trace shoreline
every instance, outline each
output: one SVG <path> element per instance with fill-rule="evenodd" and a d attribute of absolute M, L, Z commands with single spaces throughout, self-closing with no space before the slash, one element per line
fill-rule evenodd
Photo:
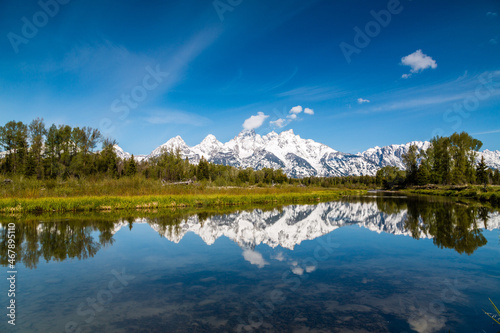
<path fill-rule="evenodd" d="M 404 194 L 432 196 L 439 196 L 457 199 L 470 199 L 482 203 L 486 203 L 490 204 L 494 207 L 500 207 L 500 186 L 487 186 L 486 191 L 485 191 L 483 186 L 476 185 L 460 186 L 451 185 L 449 186 L 429 186 L 421 188 L 411 188 L 399 190 L 397 192 Z"/>
<path fill-rule="evenodd" d="M 59 213 L 70 212 L 102 212 L 120 210 L 139 210 L 173 208 L 205 208 L 269 204 L 285 204 L 319 202 L 339 199 L 347 196 L 365 194 L 367 190 L 330 190 L 318 190 L 302 192 L 276 193 L 272 194 L 262 193 L 226 194 L 228 193 L 156 195 L 134 196 L 90 196 L 68 197 L 20 198 L 0 198 L 0 214 L 19 213 L 38 213 L 55 212 Z"/>

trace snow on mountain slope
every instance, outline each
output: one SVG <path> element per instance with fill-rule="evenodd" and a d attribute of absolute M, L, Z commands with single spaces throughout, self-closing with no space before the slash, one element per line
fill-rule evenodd
<path fill-rule="evenodd" d="M 160 155 L 163 151 L 175 151 L 179 149 L 182 158 L 188 158 L 191 163 L 197 164 L 202 157 L 213 163 L 244 168 L 260 169 L 265 168 L 282 169 L 288 176 L 298 178 L 313 176 L 344 176 L 375 175 L 378 169 L 385 166 L 395 166 L 404 170 L 402 157 L 409 149 L 410 145 L 416 145 L 420 150 L 429 148 L 430 143 L 418 141 L 403 144 L 372 148 L 357 154 L 350 154 L 339 152 L 325 145 L 309 139 L 304 139 L 294 134 L 293 130 L 284 131 L 279 134 L 273 131 L 263 137 L 252 130 L 245 130 L 226 143 L 219 142 L 214 135 L 209 135 L 198 145 L 189 147 L 180 136 L 171 139 L 145 157 L 141 156 L 137 160 L 153 158 Z M 478 155 L 479 160 L 483 155 L 489 167 L 500 168 L 500 151 L 492 151 L 486 150 Z M 130 158 L 129 154 L 124 152 L 120 147 L 116 146 L 117 154 L 121 157 Z"/>
<path fill-rule="evenodd" d="M 500 150 L 492 151 L 485 149 L 487 150 L 485 150 L 479 154 L 478 159 L 479 161 L 481 158 L 481 156 L 484 156 L 485 161 L 488 166 L 495 169 L 500 169 Z"/>
<path fill-rule="evenodd" d="M 113 147 L 116 154 L 120 159 L 129 159 L 131 158 L 131 154 L 127 152 L 126 152 L 119 146 L 115 144 Z M 144 160 L 148 156 L 144 155 L 135 155 L 133 159 L 139 162 Z"/>
<path fill-rule="evenodd" d="M 416 141 L 400 145 L 393 144 L 395 145 L 386 146 L 381 148 L 377 146 L 369 149 L 364 152 L 358 154 L 358 156 L 363 156 L 366 160 L 370 161 L 380 167 L 389 166 L 395 166 L 401 169 L 405 169 L 402 159 L 403 154 L 407 153 L 411 145 L 415 145 L 420 150 L 425 150 L 429 148 L 430 142 Z"/>
<path fill-rule="evenodd" d="M 163 153 L 164 152 L 173 152 L 175 153 L 178 149 L 182 155 L 189 155 L 190 151 L 190 148 L 184 141 L 180 136 L 175 136 L 177 137 L 172 138 L 162 145 L 153 150 L 148 156 L 147 154 L 147 159 L 157 157 Z"/>

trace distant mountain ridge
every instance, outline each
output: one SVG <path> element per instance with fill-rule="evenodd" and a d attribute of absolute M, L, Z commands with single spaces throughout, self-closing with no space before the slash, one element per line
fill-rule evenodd
<path fill-rule="evenodd" d="M 260 169 L 264 168 L 283 169 L 288 176 L 298 178 L 313 176 L 321 177 L 375 175 L 377 170 L 385 166 L 395 166 L 404 170 L 402 157 L 408 150 L 411 145 L 415 145 L 420 149 L 426 149 L 430 146 L 429 142 L 418 141 L 381 147 L 375 147 L 356 154 L 342 153 L 328 146 L 309 139 L 304 139 L 294 134 L 293 130 L 284 131 L 278 134 L 274 131 L 262 136 L 251 130 L 245 130 L 226 143 L 219 142 L 211 133 L 199 144 L 192 147 L 188 146 L 180 136 L 176 136 L 154 150 L 148 155 L 133 156 L 138 161 L 147 160 L 159 156 L 163 151 L 178 150 L 183 158 L 188 158 L 191 163 L 197 164 L 202 157 L 212 163 L 244 168 Z M 500 150 L 492 151 L 486 150 L 478 153 L 478 157 L 484 156 L 488 166 L 500 170 Z M 117 145 L 114 149 L 120 158 L 129 158 L 132 156 Z"/>

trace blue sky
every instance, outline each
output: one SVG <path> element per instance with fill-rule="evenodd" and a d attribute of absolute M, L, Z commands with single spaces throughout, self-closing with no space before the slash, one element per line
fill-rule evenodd
<path fill-rule="evenodd" d="M 180 134 L 190 146 L 197 144 L 209 133 L 224 142 L 234 137 L 245 127 L 254 129 L 260 134 L 291 129 L 297 134 L 326 144 L 337 150 L 354 153 L 375 146 L 429 139 L 436 134 L 449 135 L 456 131 L 466 131 L 482 141 L 486 149 L 500 149 L 500 4 L 497 0 L 481 1 L 428 1 L 424 0 L 356 1 L 345 0 L 285 1 L 242 0 L 154 1 L 87 1 L 69 0 L 15 1 L 0 1 L 0 123 L 15 120 L 27 122 L 42 116 L 47 123 L 97 127 L 108 136 L 115 138 L 124 149 L 135 154 L 147 153 L 170 138 Z"/>

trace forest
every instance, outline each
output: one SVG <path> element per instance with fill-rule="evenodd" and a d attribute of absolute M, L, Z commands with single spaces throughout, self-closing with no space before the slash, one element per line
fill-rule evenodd
<path fill-rule="evenodd" d="M 198 164 L 193 164 L 182 158 L 179 151 L 166 151 L 158 157 L 139 162 L 133 157 L 123 160 L 117 156 L 114 147 L 117 143 L 115 140 L 103 137 L 99 130 L 91 127 L 72 127 L 68 125 L 52 125 L 47 128 L 43 119 L 37 118 L 27 125 L 22 122 L 11 121 L 0 127 L 0 150 L 4 152 L 0 157 L 0 173 L 5 177 L 20 177 L 45 181 L 58 181 L 77 180 L 81 181 L 110 180 L 124 178 L 138 178 L 172 183 L 186 181 L 203 182 L 219 186 L 233 186 L 286 184 L 321 187 L 384 188 L 388 189 L 431 184 L 450 185 L 479 184 L 500 184 L 500 171 L 488 168 L 484 160 L 477 161 L 477 154 L 483 143 L 466 133 L 455 133 L 448 137 L 433 137 L 429 149 L 421 151 L 415 146 L 411 146 L 408 152 L 402 156 L 406 171 L 390 166 L 382 167 L 375 176 L 350 176 L 325 178 L 313 177 L 298 179 L 289 178 L 283 171 L 266 168 L 260 170 L 244 169 L 210 163 L 202 157 Z"/>
<path fill-rule="evenodd" d="M 448 137 L 437 136 L 431 139 L 429 149 L 420 151 L 415 145 L 410 146 L 408 152 L 402 156 L 406 171 L 390 166 L 379 169 L 376 176 L 376 183 L 382 185 L 386 188 L 415 186 L 414 185 L 422 186 L 431 184 L 444 185 L 463 185 L 476 184 L 485 186 L 491 184 L 500 185 L 500 175 L 498 169 L 492 169 L 487 166 L 483 156 L 478 162 L 477 153 L 482 146 L 482 142 L 470 136 L 465 132 L 455 133 Z"/>
<path fill-rule="evenodd" d="M 254 184 L 281 184 L 291 181 L 281 170 L 265 169 L 256 171 L 252 169 L 243 169 L 210 163 L 203 158 L 196 166 L 181 158 L 179 151 L 166 151 L 158 157 L 140 163 L 135 160 L 133 156 L 129 159 L 123 160 L 117 156 L 113 146 L 118 143 L 111 139 L 103 137 L 99 130 L 89 127 L 71 127 L 67 125 L 52 125 L 47 129 L 43 119 L 35 119 L 29 124 L 12 121 L 0 127 L 0 147 L 5 153 L 0 160 L 0 173 L 6 177 L 19 176 L 41 180 L 57 179 L 61 180 L 74 179 L 116 179 L 124 177 L 141 177 L 169 182 L 177 182 L 190 180 L 211 182 L 220 186 L 249 183 Z M 101 150 L 97 151 L 97 146 L 101 144 Z"/>

